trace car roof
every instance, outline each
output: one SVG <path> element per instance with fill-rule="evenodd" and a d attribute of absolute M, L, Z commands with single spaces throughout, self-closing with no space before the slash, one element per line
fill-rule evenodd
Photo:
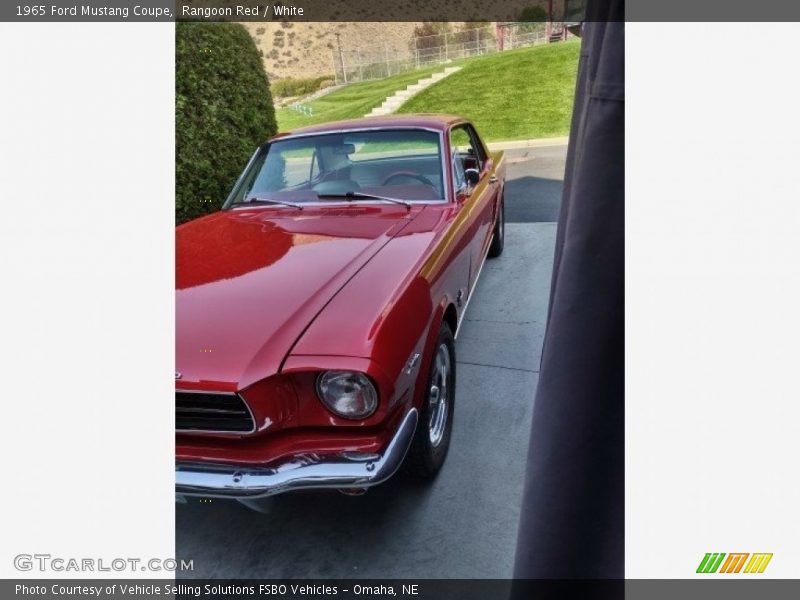
<path fill-rule="evenodd" d="M 368 128 L 392 128 L 401 127 L 434 129 L 438 131 L 446 131 L 450 126 L 466 121 L 460 116 L 441 114 L 406 114 L 404 115 L 395 115 L 368 117 L 330 122 L 296 129 L 278 134 L 270 139 L 317 133 L 329 133 Z"/>

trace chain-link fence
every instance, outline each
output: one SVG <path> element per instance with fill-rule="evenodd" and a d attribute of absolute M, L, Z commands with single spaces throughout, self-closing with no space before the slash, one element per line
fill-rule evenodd
<path fill-rule="evenodd" d="M 497 29 L 497 40 L 498 50 L 511 50 L 517 48 L 546 43 L 550 40 L 548 30 L 552 31 L 552 24 L 542 23 L 537 22 L 535 23 L 513 23 L 500 25 Z"/>
<path fill-rule="evenodd" d="M 413 41 L 413 51 L 417 67 L 439 64 L 454 60 L 490 53 L 496 51 L 496 41 L 493 33 L 489 27 L 481 27 L 451 32 L 444 32 L 440 34 L 421 36 L 416 36 Z"/>
<path fill-rule="evenodd" d="M 569 35 L 562 23 L 502 23 L 495 26 L 484 26 L 425 36 L 415 36 L 407 46 L 380 44 L 351 49 L 336 47 L 332 50 L 332 61 L 337 85 L 388 77 L 402 72 L 470 57 L 565 39 Z"/>
<path fill-rule="evenodd" d="M 379 79 L 414 69 L 415 63 L 408 49 L 387 44 L 382 44 L 347 50 L 334 48 L 331 52 L 336 84 L 339 85 L 361 81 Z"/>

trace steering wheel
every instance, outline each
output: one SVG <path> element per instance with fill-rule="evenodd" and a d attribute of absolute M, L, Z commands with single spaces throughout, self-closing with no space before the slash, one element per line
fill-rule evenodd
<path fill-rule="evenodd" d="M 405 177 L 417 180 L 424 184 L 435 188 L 436 186 L 428 178 L 423 175 L 410 171 L 397 171 L 387 176 L 383 181 L 381 185 L 383 186 L 387 186 L 391 180 L 397 178 L 401 177 Z"/>

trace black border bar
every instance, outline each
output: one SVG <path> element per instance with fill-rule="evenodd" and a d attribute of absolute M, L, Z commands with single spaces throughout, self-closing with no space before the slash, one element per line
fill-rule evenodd
<path fill-rule="evenodd" d="M 570 580 L 448 579 L 318 580 L 289 579 L 277 580 L 149 579 L 7 579 L 0 581 L 0 597 L 38 599 L 44 598 L 75 599 L 90 598 L 138 600 L 173 598 L 181 600 L 238 600 L 250 598 L 264 600 L 560 600 L 572 598 L 587 600 L 707 600 L 723 599 L 728 600 L 781 600 L 800 597 L 800 580 L 761 579 L 742 576 L 712 575 L 693 579 L 669 580 L 623 580 L 601 579 Z M 16 586 L 25 586 L 24 592 Z"/>
<path fill-rule="evenodd" d="M 105 22 L 118 21 L 169 22 L 178 20 L 229 21 L 371 21 L 375 22 L 428 21 L 518 21 L 523 9 L 536 5 L 548 10 L 551 0 L 509 0 L 482 2 L 471 0 L 3 0 L 0 4 L 0 21 L 16 22 Z M 763 22 L 800 20 L 800 3 L 782 0 L 626 0 L 625 20 L 631 22 Z M 601 3 L 605 0 L 552 0 L 552 20 L 569 22 L 594 21 L 592 3 Z M 278 10 L 284 16 L 276 16 L 276 6 L 281 6 Z"/>

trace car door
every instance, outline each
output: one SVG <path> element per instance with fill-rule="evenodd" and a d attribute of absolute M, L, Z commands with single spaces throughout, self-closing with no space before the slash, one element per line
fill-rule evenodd
<path fill-rule="evenodd" d="M 492 165 L 484 147 L 471 125 L 466 122 L 453 127 L 450 132 L 450 146 L 452 154 L 454 177 L 454 187 L 464 210 L 468 213 L 467 235 L 469 239 L 470 265 L 469 290 L 474 286 L 480 271 L 490 241 L 494 216 L 494 207 L 498 192 L 496 182 L 492 181 Z M 477 183 L 469 184 L 467 177 L 468 168 L 477 171 Z"/>
<path fill-rule="evenodd" d="M 484 186 L 480 217 L 479 236 L 482 242 L 482 246 L 479 256 L 481 260 L 485 257 L 492 239 L 493 227 L 499 205 L 500 183 L 496 173 L 496 166 L 492 157 L 474 128 L 470 123 L 465 126 L 471 137 L 473 150 L 479 163 L 480 181 L 480 186 Z"/>

